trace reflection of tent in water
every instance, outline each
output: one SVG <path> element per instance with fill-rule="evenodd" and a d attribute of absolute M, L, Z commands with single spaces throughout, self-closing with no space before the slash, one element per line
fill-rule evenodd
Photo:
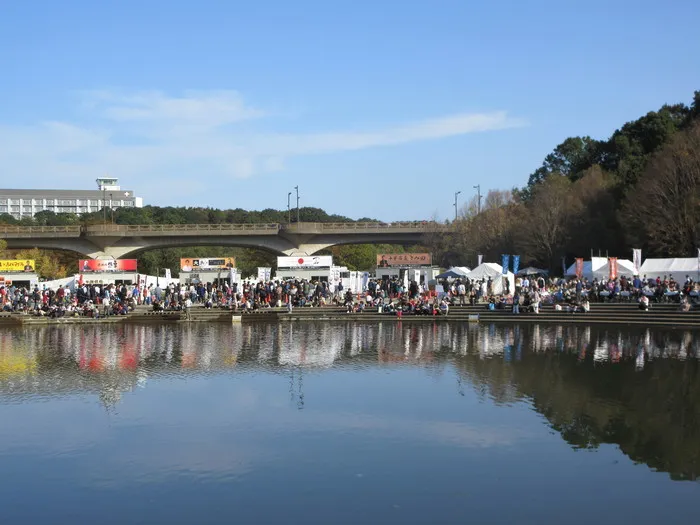
<path fill-rule="evenodd" d="M 282 365 L 287 365 L 307 367 L 330 367 L 340 357 L 343 347 L 343 339 L 337 335 L 335 336 L 329 331 L 323 331 L 316 337 L 306 337 L 292 345 L 285 345 L 281 347 L 279 354 L 279 363 Z"/>
<path fill-rule="evenodd" d="M 609 278 L 610 266 L 607 257 L 593 257 L 588 261 L 583 261 L 583 268 L 582 277 L 589 279 L 600 279 Z M 631 277 L 634 275 L 634 265 L 631 260 L 623 259 L 617 259 L 617 273 L 618 277 L 624 276 Z M 576 276 L 576 265 L 574 262 L 568 269 L 566 274 L 567 278 Z"/>
<path fill-rule="evenodd" d="M 510 285 L 511 294 L 514 290 L 514 276 L 512 272 L 508 271 L 507 274 L 503 274 L 502 270 L 503 270 L 502 266 L 496 263 L 483 263 L 468 273 L 467 277 L 472 280 L 488 280 L 488 278 L 492 278 L 493 288 L 493 293 L 497 295 L 504 293 L 503 277 L 507 278 Z"/>
<path fill-rule="evenodd" d="M 467 267 L 453 267 L 442 273 L 436 276 L 437 279 L 455 279 L 465 277 L 471 270 Z"/>

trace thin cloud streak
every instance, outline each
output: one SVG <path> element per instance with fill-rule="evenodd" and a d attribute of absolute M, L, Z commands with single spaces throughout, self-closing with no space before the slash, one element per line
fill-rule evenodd
<path fill-rule="evenodd" d="M 85 177 L 109 173 L 119 177 L 146 180 L 152 186 L 165 183 L 174 178 L 190 176 L 205 167 L 210 179 L 225 177 L 246 177 L 283 171 L 286 163 L 297 157 L 397 146 L 418 142 L 526 126 L 528 122 L 513 118 L 503 111 L 484 113 L 460 113 L 371 130 L 304 133 L 250 132 L 247 122 L 263 120 L 270 130 L 274 114 L 247 104 L 237 91 L 187 91 L 182 96 L 171 97 L 157 91 L 129 93 L 114 91 L 92 91 L 82 93 L 81 118 L 62 122 L 45 122 L 23 127 L 0 125 L 0 170 L 8 176 L 6 180 L 36 187 L 47 187 L 47 181 L 84 185 Z"/>

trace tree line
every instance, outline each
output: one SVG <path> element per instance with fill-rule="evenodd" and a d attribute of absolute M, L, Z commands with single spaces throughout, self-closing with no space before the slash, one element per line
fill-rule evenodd
<path fill-rule="evenodd" d="M 586 257 L 592 253 L 630 258 L 632 248 L 642 248 L 644 256 L 673 257 L 694 256 L 700 244 L 700 91 L 696 91 L 691 104 L 666 105 L 624 125 L 605 140 L 597 140 L 587 136 L 567 138 L 546 156 L 541 166 L 530 175 L 524 188 L 488 191 L 480 211 L 475 197 L 464 209 L 447 234 L 431 237 L 431 248 L 443 266 L 458 264 L 475 265 L 479 253 L 487 260 L 498 261 L 501 254 L 520 254 L 522 264 L 540 266 L 556 272 L 564 261 L 573 262 L 573 257 Z"/>

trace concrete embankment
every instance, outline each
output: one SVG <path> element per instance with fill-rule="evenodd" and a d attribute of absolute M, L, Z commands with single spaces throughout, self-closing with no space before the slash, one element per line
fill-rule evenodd
<path fill-rule="evenodd" d="M 687 327 L 700 327 L 700 309 L 695 309 L 688 312 L 680 312 L 678 304 L 665 304 L 653 305 L 650 311 L 644 312 L 639 309 L 636 303 L 603 303 L 592 305 L 589 313 L 568 313 L 564 311 L 555 311 L 552 306 L 543 307 L 539 314 L 529 313 L 514 314 L 509 310 L 488 311 L 484 305 L 451 307 L 448 316 L 414 315 L 403 315 L 401 322 L 417 323 L 432 322 L 475 322 L 479 322 L 566 323 L 579 323 L 625 325 Z M 278 321 L 282 322 L 303 321 L 357 321 L 374 322 L 399 320 L 395 315 L 379 314 L 375 308 L 361 313 L 346 314 L 345 309 L 337 307 L 323 307 L 321 308 L 297 308 L 290 313 L 274 309 L 242 315 L 242 322 Z"/>
<path fill-rule="evenodd" d="M 649 312 L 640 311 L 635 303 L 604 303 L 593 304 L 589 313 L 570 313 L 555 310 L 552 306 L 542 308 L 540 314 L 526 313 L 515 315 L 507 310 L 488 311 L 484 305 L 452 307 L 448 316 L 416 315 L 404 315 L 400 320 L 407 323 L 445 322 L 452 323 L 482 322 L 580 324 L 634 325 L 639 326 L 663 326 L 689 328 L 700 328 L 700 308 L 681 313 L 677 304 L 654 304 Z M 381 314 L 375 309 L 369 309 L 362 313 L 348 314 L 344 308 L 335 306 L 316 308 L 295 308 L 291 313 L 277 308 L 241 314 L 222 309 L 205 309 L 201 307 L 192 307 L 189 321 L 182 312 L 152 312 L 146 307 L 137 307 L 136 311 L 124 316 L 116 316 L 96 319 L 79 317 L 49 318 L 18 314 L 0 314 L 0 326 L 17 326 L 75 324 L 87 323 L 91 324 L 142 323 L 237 322 L 251 323 L 262 322 L 346 321 L 357 322 L 399 322 L 397 315 Z"/>

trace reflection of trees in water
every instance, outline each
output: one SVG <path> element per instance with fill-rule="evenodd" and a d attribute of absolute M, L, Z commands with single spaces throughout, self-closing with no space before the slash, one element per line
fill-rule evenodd
<path fill-rule="evenodd" d="M 479 390 L 486 388 L 498 402 L 527 398 L 572 447 L 596 447 L 603 443 L 617 444 L 626 455 L 657 470 L 669 472 L 676 479 L 697 479 L 700 469 L 700 377 L 698 369 L 698 338 L 691 332 L 661 331 L 619 331 L 586 327 L 521 327 L 520 342 L 530 347 L 523 357 L 504 366 L 504 360 L 484 360 L 472 354 L 456 360 L 457 369 Z M 500 328 L 506 341 L 514 327 Z M 512 386 L 515 390 L 514 398 L 505 394 Z"/>
<path fill-rule="evenodd" d="M 457 369 L 456 394 L 470 388 L 500 404 L 526 400 L 574 447 L 595 447 L 602 443 L 616 443 L 628 456 L 681 479 L 696 479 L 700 464 L 700 384 L 698 375 L 700 340 L 692 331 L 615 329 L 579 325 L 559 326 L 404 323 L 390 321 L 377 324 L 360 322 L 238 325 L 99 325 L 35 327 L 0 331 L 0 399 L 20 399 L 28 395 L 97 394 L 106 407 L 114 407 L 124 393 L 146 383 L 153 376 L 222 373 L 230 368 L 265 370 L 290 377 L 290 395 L 299 408 L 304 407 L 304 370 L 331 367 L 422 366 L 430 374 L 443 374 L 450 363 Z"/>

